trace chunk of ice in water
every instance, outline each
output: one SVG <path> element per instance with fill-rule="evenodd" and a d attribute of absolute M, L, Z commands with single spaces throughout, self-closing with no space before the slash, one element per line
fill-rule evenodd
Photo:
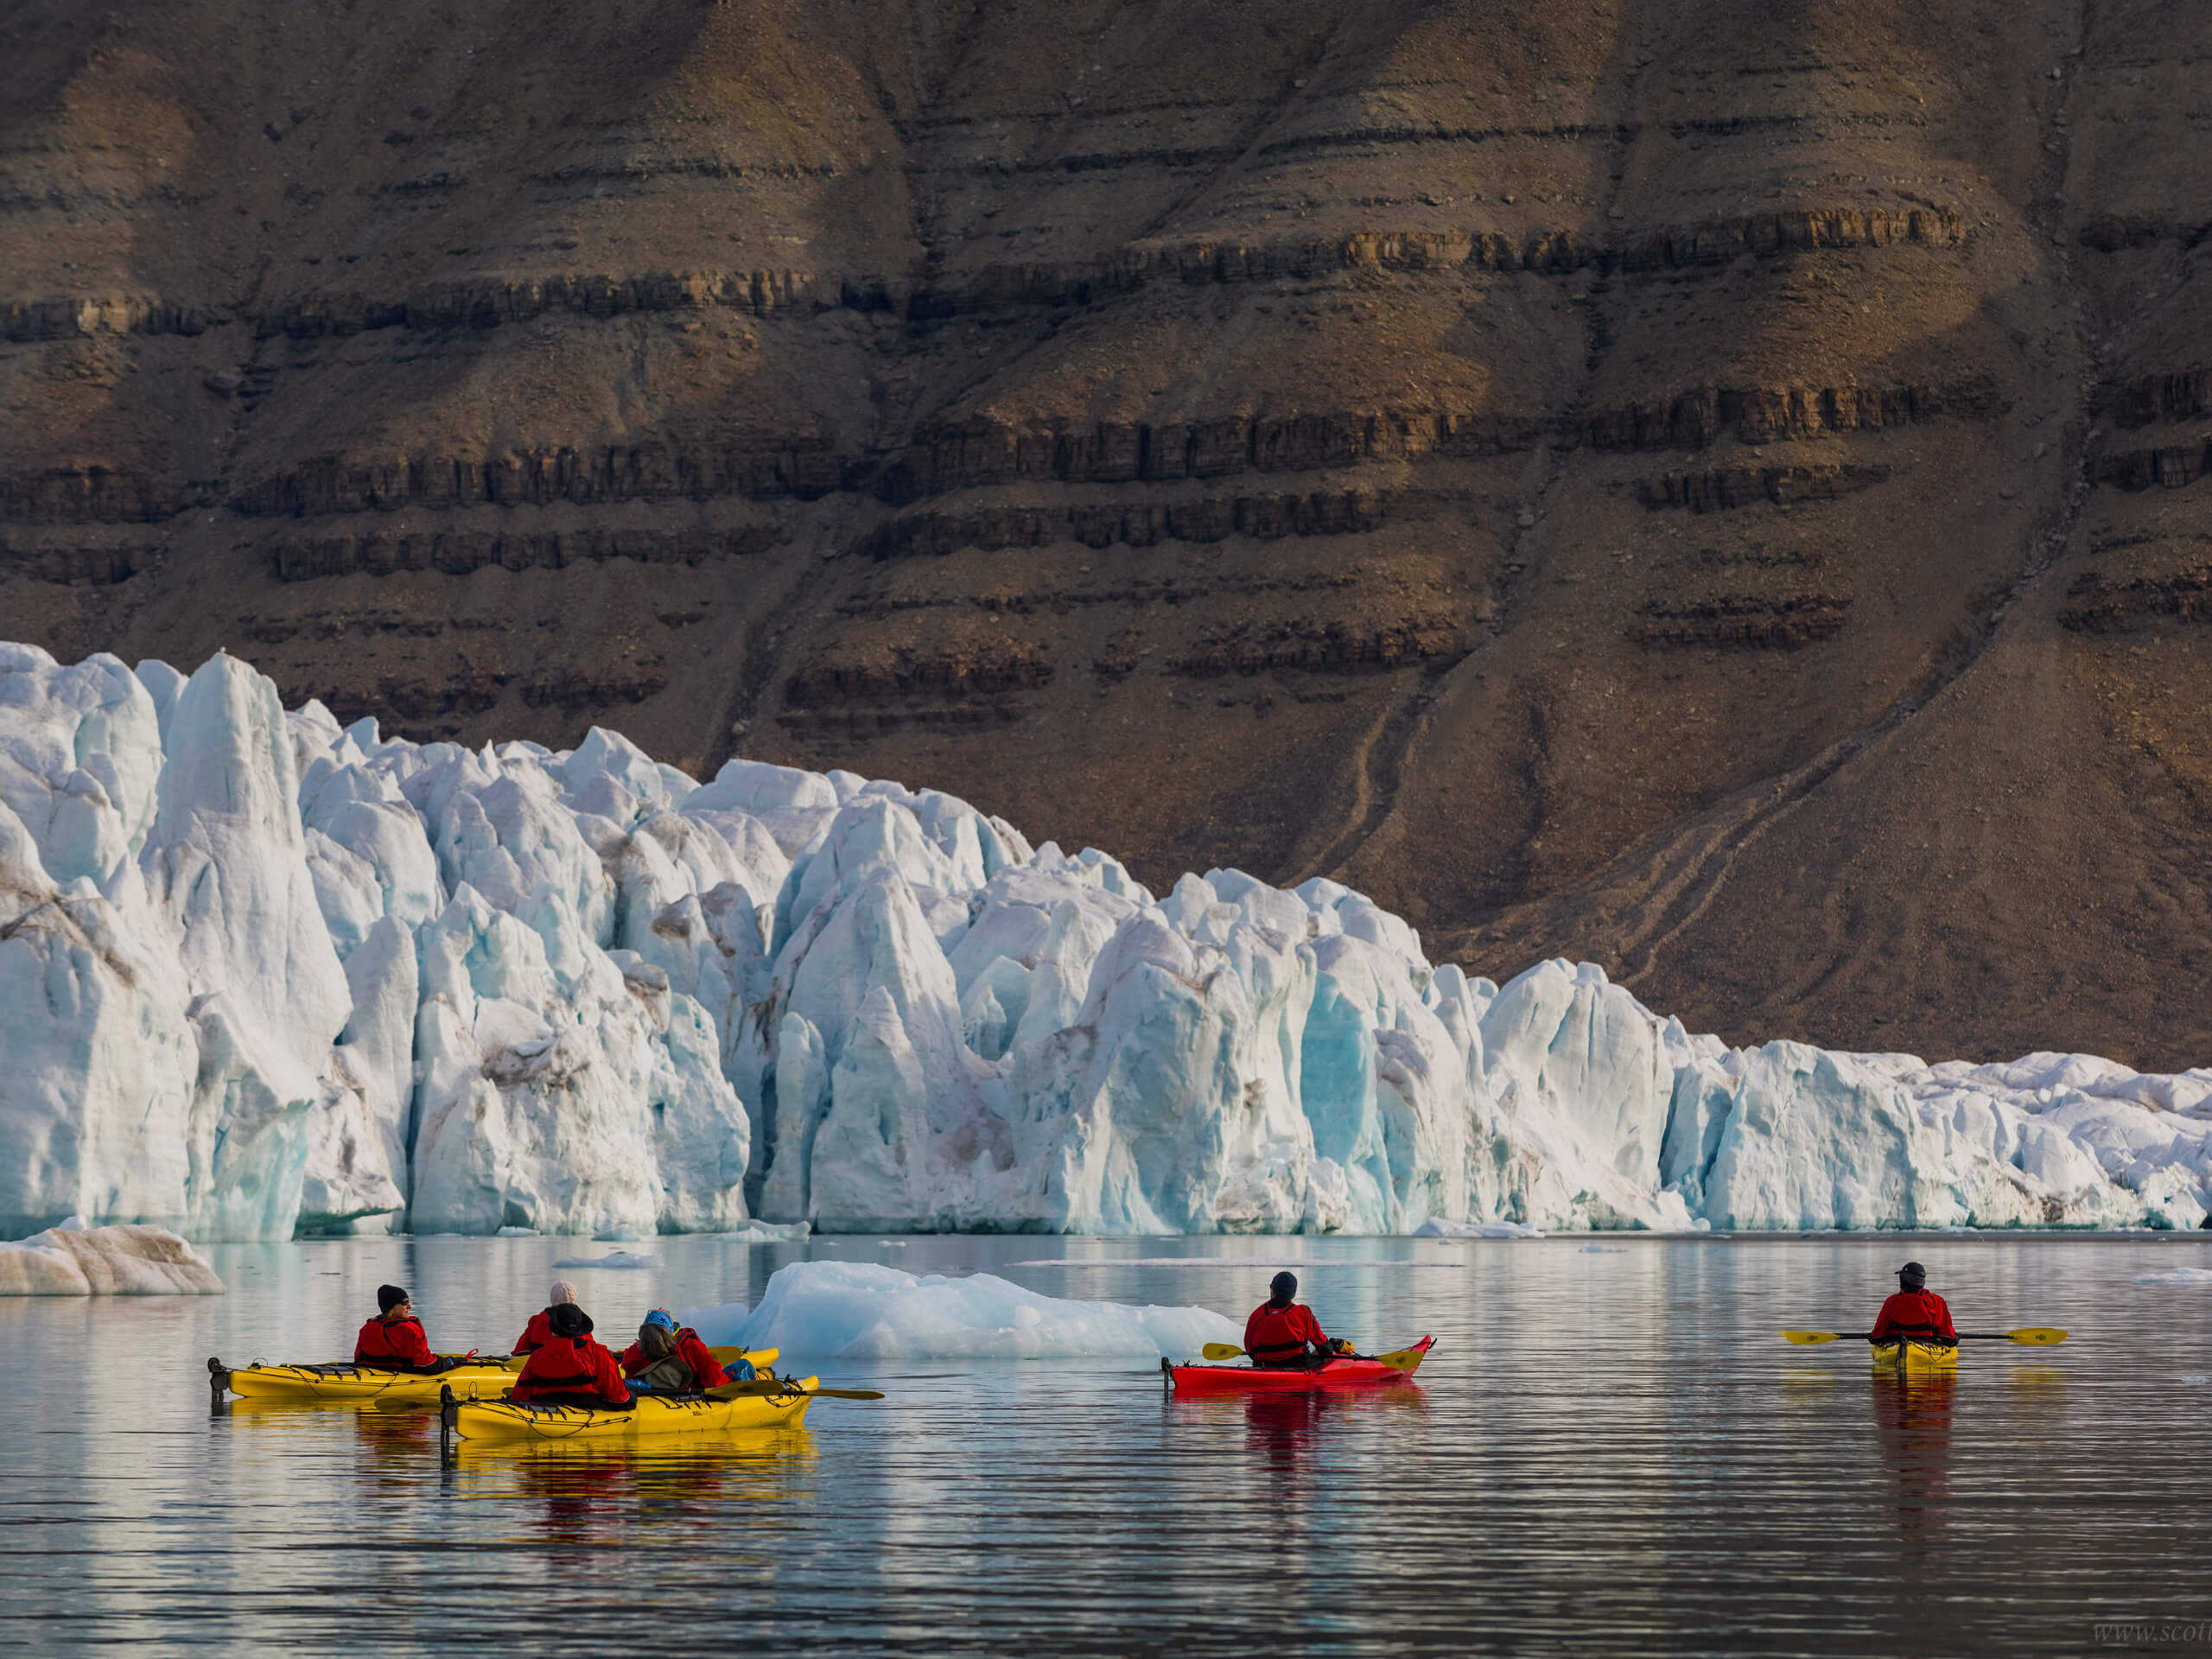
<path fill-rule="evenodd" d="M 1207 1341 L 1239 1342 L 1241 1329 L 1219 1313 L 1205 1308 L 1145 1306 L 1049 1297 L 986 1273 L 962 1278 L 921 1277 L 879 1263 L 810 1261 L 779 1269 L 739 1338 L 747 1348 L 779 1347 L 786 1357 L 785 1367 L 817 1365 L 836 1359 L 1082 1357 L 1147 1359 L 1195 1355 Z"/>

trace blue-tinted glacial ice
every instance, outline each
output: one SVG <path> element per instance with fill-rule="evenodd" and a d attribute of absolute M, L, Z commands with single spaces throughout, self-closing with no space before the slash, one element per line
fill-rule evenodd
<path fill-rule="evenodd" d="M 1407 923 L 1331 880 L 1282 891 L 1233 869 L 1184 875 L 1160 899 L 1095 849 L 1071 856 L 942 793 L 739 760 L 702 784 L 599 728 L 575 749 L 406 742 L 310 705 L 286 713 L 271 683 L 225 656 L 192 673 L 0 645 L 0 1230 L 23 1233 L 68 1215 L 159 1224 L 201 1239 L 286 1238 L 297 1230 L 533 1231 L 624 1237 L 802 1222 L 825 1231 L 975 1229 L 1118 1233 L 2200 1225 L 2212 1192 L 2212 1071 L 2144 1076 L 2094 1057 L 2046 1053 L 1984 1066 L 1772 1043 L 1738 1051 L 1655 1014 L 1592 964 L 1542 962 L 1501 985 L 1427 960 Z"/>

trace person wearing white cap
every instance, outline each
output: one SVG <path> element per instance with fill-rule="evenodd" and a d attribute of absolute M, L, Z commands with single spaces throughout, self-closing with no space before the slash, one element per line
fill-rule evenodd
<path fill-rule="evenodd" d="M 577 1302 L 576 1287 L 570 1281 L 558 1279 L 550 1284 L 549 1306 L 531 1316 L 522 1336 L 518 1338 L 512 1351 L 518 1355 L 527 1355 L 534 1352 L 550 1340 L 553 1334 L 550 1317 L 554 1308 L 563 1305 L 575 1306 Z"/>

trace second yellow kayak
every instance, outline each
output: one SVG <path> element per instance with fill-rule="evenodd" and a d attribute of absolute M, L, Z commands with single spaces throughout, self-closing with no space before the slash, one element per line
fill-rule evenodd
<path fill-rule="evenodd" d="M 451 1418 L 454 1430 L 467 1440 L 496 1442 L 627 1440 L 645 1436 L 796 1425 L 802 1421 L 818 1377 L 787 1380 L 779 1392 L 723 1400 L 647 1395 L 638 1398 L 631 1409 L 620 1411 L 556 1405 L 518 1404 L 505 1400 L 464 1399 L 457 1389 Z"/>

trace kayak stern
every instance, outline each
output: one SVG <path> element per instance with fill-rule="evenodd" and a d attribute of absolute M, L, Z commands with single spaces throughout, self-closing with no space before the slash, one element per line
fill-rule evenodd
<path fill-rule="evenodd" d="M 1876 1372 L 1886 1375 L 1914 1376 L 1955 1373 L 1958 1365 L 1958 1347 L 1954 1344 L 1899 1340 L 1872 1344 L 1872 1363 Z"/>

